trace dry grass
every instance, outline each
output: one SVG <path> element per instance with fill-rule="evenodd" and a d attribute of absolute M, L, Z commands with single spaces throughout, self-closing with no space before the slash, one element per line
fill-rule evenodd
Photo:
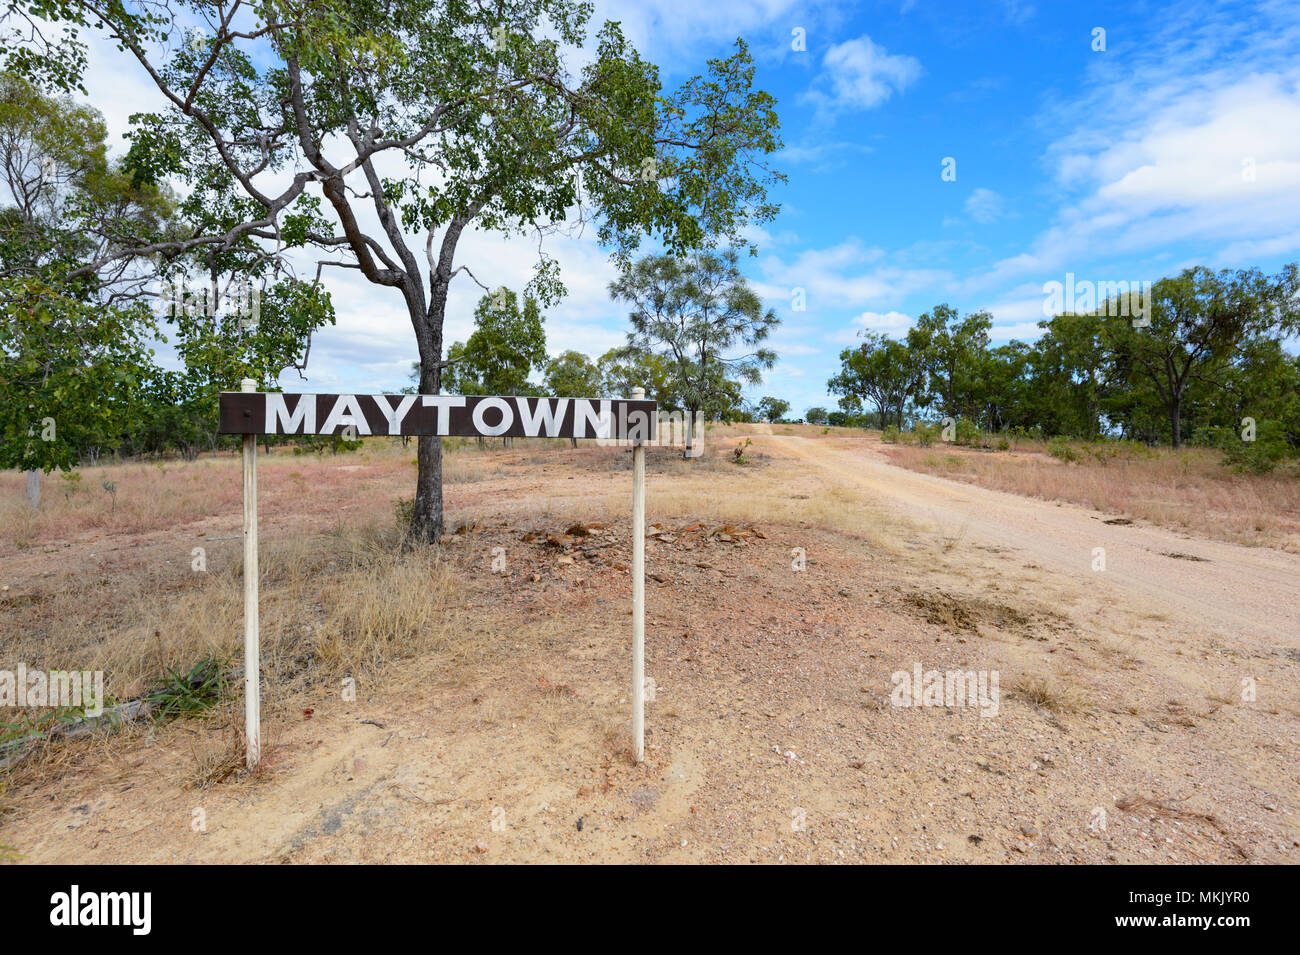
<path fill-rule="evenodd" d="M 1062 679 L 1033 674 L 1024 674 L 1015 678 L 1007 688 L 1010 694 L 1037 709 L 1044 709 L 1059 715 L 1077 712 L 1086 705 L 1082 694 Z"/>
<path fill-rule="evenodd" d="M 400 551 L 396 527 L 371 526 L 263 544 L 261 551 L 260 629 L 264 668 L 277 684 L 305 678 L 313 682 L 372 673 L 391 657 L 449 646 L 454 636 L 447 631 L 445 609 L 454 594 L 450 570 L 434 550 Z M 140 694 L 149 681 L 169 668 L 185 669 L 205 654 L 236 660 L 242 643 L 242 558 L 236 541 L 209 555 L 208 571 L 198 574 L 188 568 L 142 568 L 140 573 L 91 578 L 74 570 L 65 571 L 20 602 L 0 602 L 18 637 L 6 644 L 6 655 L 40 669 L 104 670 L 107 695 L 123 700 Z"/>
<path fill-rule="evenodd" d="M 882 446 L 893 463 L 915 470 L 1029 497 L 1078 503 L 1107 514 L 1125 516 L 1226 541 L 1300 552 L 1300 496 L 1295 475 L 1282 471 L 1267 475 L 1238 474 L 1220 463 L 1221 454 L 1201 448 L 1159 449 L 1125 446 L 1097 451 L 1106 446 L 1071 445 L 1079 461 L 1068 463 L 1048 454 L 1044 445 L 1022 442 L 1014 452 L 992 452 L 953 447 L 939 449 L 900 445 Z"/>

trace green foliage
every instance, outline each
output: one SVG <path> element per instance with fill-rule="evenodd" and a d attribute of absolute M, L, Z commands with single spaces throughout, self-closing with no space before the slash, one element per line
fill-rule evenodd
<path fill-rule="evenodd" d="M 1239 472 L 1261 474 L 1270 472 L 1294 452 L 1280 423 L 1273 421 L 1263 421 L 1258 423 L 1254 441 L 1243 440 L 1236 434 L 1225 435 L 1221 445 L 1224 455 L 1224 462 Z"/>
<path fill-rule="evenodd" d="M 48 738 L 52 734 L 72 726 L 86 718 L 84 707 L 61 706 L 36 716 L 22 714 L 13 722 L 0 722 L 0 745 L 25 739 L 31 740 Z"/>
<path fill-rule="evenodd" d="M 895 444 L 899 442 L 900 438 L 900 430 L 894 425 L 887 425 L 882 432 L 882 442 L 885 443 Z"/>
<path fill-rule="evenodd" d="M 1218 429 L 1238 431 L 1244 418 L 1277 421 L 1290 455 L 1300 453 L 1300 359 L 1284 348 L 1300 324 L 1300 270 L 1289 264 L 1270 277 L 1255 270 L 1213 272 L 1199 267 L 1153 284 L 1148 301 L 1127 300 L 1125 315 L 1118 314 L 1118 300 L 1088 314 L 1065 313 L 1039 323 L 1043 335 L 1031 345 L 1016 341 L 994 348 L 989 343 L 991 316 L 982 312 L 962 316 L 946 303 L 920 316 L 903 343 L 865 332 L 863 346 L 841 353 L 841 371 L 827 382 L 829 390 L 847 400 L 874 402 L 881 419 L 891 418 L 901 431 L 906 409 L 929 409 L 958 420 L 956 443 L 988 445 L 987 433 L 1003 433 L 1012 447 L 1018 439 L 1071 438 L 1090 442 L 1116 437 L 1148 444 L 1182 442 L 1186 436 L 1201 444 Z M 1109 442 L 1069 453 L 1111 456 L 1115 446 Z M 1274 451 L 1238 452 L 1265 465 Z M 1145 325 L 1136 314 L 1138 304 L 1148 305 Z"/>
<path fill-rule="evenodd" d="M 909 401 L 919 405 L 923 396 L 922 387 L 925 381 L 925 369 L 919 352 L 902 343 L 874 333 L 863 331 L 864 343 L 856 349 L 846 349 L 840 353 L 841 371 L 828 382 L 828 391 L 842 396 L 840 406 L 860 411 L 863 401 L 875 402 L 881 423 L 892 417 L 898 427 L 902 427 L 904 411 Z"/>
<path fill-rule="evenodd" d="M 757 412 L 764 420 L 770 423 L 782 420 L 790 408 L 789 402 L 775 397 L 762 397 L 758 403 Z"/>
<path fill-rule="evenodd" d="M 460 394 L 525 395 L 537 389 L 529 387 L 529 377 L 534 369 L 541 371 L 547 367 L 543 321 L 537 301 L 531 297 L 526 297 L 521 311 L 514 292 L 502 288 L 496 293 L 482 297 L 475 311 L 475 329 L 466 343 L 455 343 L 449 351 L 448 360 L 453 362 L 444 374 L 443 384 L 447 391 Z"/>
<path fill-rule="evenodd" d="M 550 395 L 583 398 L 598 398 L 604 393 L 604 385 L 600 369 L 588 356 L 573 350 L 567 350 L 545 365 L 546 389 Z"/>
<path fill-rule="evenodd" d="M 984 434 L 977 424 L 965 418 L 956 421 L 955 427 L 954 444 L 975 447 L 981 447 L 987 444 Z"/>
<path fill-rule="evenodd" d="M 631 329 L 624 355 L 641 360 L 653 356 L 663 361 L 670 385 L 687 411 L 725 420 L 742 406 L 741 385 L 761 383 L 763 370 L 773 367 L 777 354 L 761 345 L 780 321 L 771 310 L 764 311 L 759 295 L 751 289 L 741 271 L 735 248 L 719 253 L 707 251 L 680 258 L 669 255 L 650 255 L 625 268 L 610 288 L 611 297 L 631 304 Z"/>
<path fill-rule="evenodd" d="M 608 351 L 597 360 L 597 368 L 605 393 L 614 396 L 629 396 L 635 387 L 644 388 L 648 398 L 656 401 L 662 411 L 680 411 L 683 407 L 680 393 L 670 375 L 668 363 L 659 356 L 628 348 L 616 348 Z"/>
<path fill-rule="evenodd" d="M 1071 445 L 1065 441 L 1058 439 L 1053 441 L 1049 444 L 1048 453 L 1066 463 L 1077 463 L 1082 460 L 1082 455 Z"/>
<path fill-rule="evenodd" d="M 327 453 L 334 454 L 349 453 L 357 451 L 363 446 L 363 441 L 359 439 L 349 439 L 341 435 L 308 435 L 295 438 L 295 443 L 293 447 L 293 454 L 301 455 L 314 453 L 321 456 Z"/>
<path fill-rule="evenodd" d="M 151 370 L 151 358 L 141 336 L 148 323 L 137 308 L 114 308 L 72 298 L 38 278 L 0 278 L 0 381 L 4 381 L 5 399 L 0 404 L 0 467 L 45 470 L 73 468 L 82 458 L 95 458 L 101 449 L 116 448 L 140 404 L 142 383 Z"/>
<path fill-rule="evenodd" d="M 163 722 L 172 718 L 197 716 L 219 704 L 227 691 L 225 672 L 228 662 L 210 653 L 193 664 L 187 671 L 168 667 L 163 676 L 156 680 L 143 698 L 151 705 L 151 714 L 155 722 Z"/>
<path fill-rule="evenodd" d="M 813 407 L 806 410 L 804 417 L 809 424 L 818 425 L 825 425 L 828 421 L 828 413 L 825 408 L 819 407 Z"/>

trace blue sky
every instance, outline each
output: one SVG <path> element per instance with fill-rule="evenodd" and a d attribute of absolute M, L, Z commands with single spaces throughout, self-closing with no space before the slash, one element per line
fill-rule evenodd
<path fill-rule="evenodd" d="M 757 84 L 777 97 L 786 148 L 775 163 L 790 179 L 775 195 L 784 210 L 757 238 L 761 255 L 747 263 L 748 276 L 784 322 L 774 339 L 781 361 L 750 397 L 772 394 L 789 400 L 795 414 L 816 403 L 834 407 L 824 383 L 838 368 L 838 354 L 864 328 L 901 335 L 917 315 L 940 302 L 993 313 L 995 342 L 1036 338 L 1046 284 L 1073 272 L 1080 281 L 1152 281 L 1191 265 L 1275 268 L 1300 258 L 1300 3 L 1032 3 L 1004 0 L 962 3 L 914 0 L 844 4 L 770 1 L 597 2 L 597 18 L 619 19 L 640 50 L 661 65 L 666 86 L 673 86 L 743 35 L 757 58 Z M 293 390 L 396 390 L 414 356 L 414 338 L 396 295 L 331 270 L 340 324 L 317 335 L 306 382 L 283 380 Z M 590 235 L 551 244 L 572 294 L 547 316 L 548 349 L 599 353 L 623 340 L 626 316 L 604 293 L 613 271 Z M 118 132 L 151 91 L 106 50 L 96 47 L 90 97 Z M 491 285 L 523 286 L 533 259 L 528 244 L 475 234 L 462 242 L 460 259 Z M 466 281 L 449 305 L 447 342 L 467 336 L 479 289 Z M 807 311 L 791 310 L 796 287 L 805 292 Z M 955 162 L 955 182 L 941 178 L 946 157 Z M 95 95 L 96 86 L 116 90 L 112 103 Z"/>

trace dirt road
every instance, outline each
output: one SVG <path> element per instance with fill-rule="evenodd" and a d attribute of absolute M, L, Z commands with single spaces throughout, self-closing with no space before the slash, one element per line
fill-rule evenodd
<path fill-rule="evenodd" d="M 1300 650 L 1300 555 L 1192 538 L 1159 527 L 1106 521 L 1121 520 L 1072 504 L 1034 500 L 903 469 L 889 464 L 881 453 L 861 444 L 849 449 L 802 436 L 758 436 L 757 443 L 821 468 L 912 519 L 920 527 L 962 543 L 1005 547 L 1046 568 L 1078 581 L 1080 587 L 1099 590 L 1110 600 L 1135 605 L 1196 630 L 1217 629 L 1227 641 L 1238 638 L 1278 649 Z M 1104 550 L 1104 570 L 1094 569 L 1097 548 Z"/>

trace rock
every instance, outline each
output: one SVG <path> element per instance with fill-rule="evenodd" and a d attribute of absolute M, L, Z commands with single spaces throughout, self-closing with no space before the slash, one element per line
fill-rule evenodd
<path fill-rule="evenodd" d="M 486 854 L 488 850 L 488 846 L 485 843 L 479 842 L 474 845 L 475 851 L 480 854 Z"/>

